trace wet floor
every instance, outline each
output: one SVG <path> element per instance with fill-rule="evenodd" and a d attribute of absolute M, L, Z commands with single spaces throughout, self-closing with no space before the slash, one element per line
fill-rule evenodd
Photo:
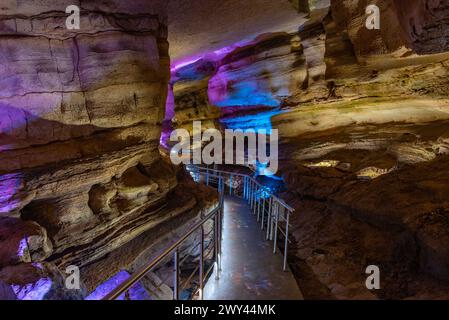
<path fill-rule="evenodd" d="M 273 242 L 266 241 L 260 227 L 246 202 L 240 199 L 229 197 L 225 199 L 224 210 L 223 238 L 222 249 L 222 268 L 219 281 L 215 280 L 215 274 L 209 278 L 204 290 L 204 300 L 238 300 L 242 299 L 253 300 L 292 300 L 303 299 L 302 295 L 290 270 L 282 271 L 283 260 L 281 253 L 273 254 Z"/>

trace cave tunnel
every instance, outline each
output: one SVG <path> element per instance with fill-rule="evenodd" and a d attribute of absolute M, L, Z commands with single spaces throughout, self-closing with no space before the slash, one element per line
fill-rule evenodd
<path fill-rule="evenodd" d="M 0 9 L 0 300 L 449 300 L 449 1 L 409 0 L 101 0 L 43 0 L 35 1 L 1 0 Z"/>

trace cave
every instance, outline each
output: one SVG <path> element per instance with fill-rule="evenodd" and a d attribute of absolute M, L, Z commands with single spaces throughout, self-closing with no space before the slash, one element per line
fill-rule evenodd
<path fill-rule="evenodd" d="M 449 300 L 449 0 L 415 0 L 83 0 L 0 1 L 0 300 Z M 378 19 L 378 28 L 367 28 L 366 19 Z M 374 5 L 379 9 L 377 15 L 366 8 Z"/>

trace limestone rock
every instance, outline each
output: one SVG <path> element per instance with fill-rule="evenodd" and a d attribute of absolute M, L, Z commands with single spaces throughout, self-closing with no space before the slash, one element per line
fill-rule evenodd
<path fill-rule="evenodd" d="M 41 227 L 37 224 L 33 222 L 25 222 L 16 218 L 2 217 L 4 218 L 0 218 L 0 240 L 2 244 L 0 251 L 0 268 L 25 262 L 37 262 L 42 261 L 50 256 L 52 252 L 52 244 L 47 235 L 46 230 Z"/>
<path fill-rule="evenodd" d="M 189 215 L 193 211 L 202 209 L 202 205 L 191 198 L 177 208 L 167 206 L 178 183 L 176 169 L 162 160 L 158 149 L 170 73 L 167 36 L 167 1 L 140 1 L 128 3 L 119 0 L 71 2 L 64 0 L 50 1 L 44 0 L 36 2 L 9 1 L 0 8 L 0 114 L 0 265 L 1 280 L 14 287 L 18 299 L 70 298 L 64 294 L 62 277 L 55 265 L 63 272 L 68 265 L 75 265 L 80 268 L 95 262 L 146 232 L 160 236 L 156 227 L 178 216 Z M 65 26 L 66 15 L 65 10 L 68 5 L 78 5 L 81 10 L 81 30 L 68 30 Z M 112 274 L 99 272 L 97 284 L 108 279 Z M 146 246 L 135 245 L 136 255 L 151 245 L 147 241 Z M 32 279 L 18 279 L 13 278 L 29 271 Z M 42 262 L 43 268 L 32 266 L 33 262 Z"/>
<path fill-rule="evenodd" d="M 403 46 L 410 48 L 419 53 L 434 53 L 448 51 L 447 41 L 449 26 L 447 22 L 447 15 L 449 8 L 448 1 L 440 1 L 436 2 L 420 0 L 407 1 L 403 0 L 386 1 L 377 1 L 376 5 L 381 9 L 381 29 L 376 31 L 365 29 L 365 8 L 372 2 L 364 0 L 351 1 L 341 0 L 331 1 L 333 19 L 341 26 L 346 29 L 357 54 L 378 54 L 392 52 Z"/>
<path fill-rule="evenodd" d="M 0 280 L 8 283 L 13 290 L 18 300 L 81 300 L 85 294 L 83 286 L 80 282 L 80 289 L 67 289 L 65 282 L 65 277 L 52 263 L 45 263 L 22 264 L 15 266 L 9 266 L 0 270 Z"/>
<path fill-rule="evenodd" d="M 204 121 L 215 121 L 216 117 L 203 112 L 205 104 L 220 107 L 220 123 L 222 128 L 263 128 L 278 129 L 280 134 L 280 171 L 289 192 L 285 194 L 289 204 L 295 205 L 297 215 L 292 218 L 294 242 L 291 265 L 306 296 L 337 299 L 447 297 L 447 211 L 449 195 L 446 184 L 448 167 L 447 150 L 449 111 L 448 1 L 400 0 L 376 1 L 381 13 L 381 30 L 369 30 L 365 27 L 366 7 L 373 2 L 362 0 L 304 1 L 291 1 L 297 10 L 309 13 L 298 16 L 295 31 L 286 27 L 259 33 L 259 37 L 203 55 L 192 63 L 182 62 L 172 78 L 180 99 L 175 100 L 175 116 L 183 119 L 199 117 Z M 369 292 L 364 285 L 366 267 L 369 263 L 379 265 L 384 283 L 380 292 Z M 204 38 L 188 45 L 189 49 L 203 46 L 209 39 L 208 32 Z M 180 33 L 177 29 L 173 39 L 179 39 Z"/>

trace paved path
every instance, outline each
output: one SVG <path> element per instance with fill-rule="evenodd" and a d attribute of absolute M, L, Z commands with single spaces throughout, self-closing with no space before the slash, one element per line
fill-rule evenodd
<path fill-rule="evenodd" d="M 231 197 L 226 197 L 224 206 L 223 241 L 222 246 L 222 270 L 219 281 L 215 280 L 215 275 L 211 276 L 206 284 L 204 291 L 204 300 L 238 300 L 242 299 L 255 300 L 294 300 L 303 299 L 302 295 L 290 270 L 282 271 L 283 258 L 280 253 L 273 255 L 273 242 L 266 241 L 255 216 L 251 212 L 247 203 L 243 200 Z"/>

